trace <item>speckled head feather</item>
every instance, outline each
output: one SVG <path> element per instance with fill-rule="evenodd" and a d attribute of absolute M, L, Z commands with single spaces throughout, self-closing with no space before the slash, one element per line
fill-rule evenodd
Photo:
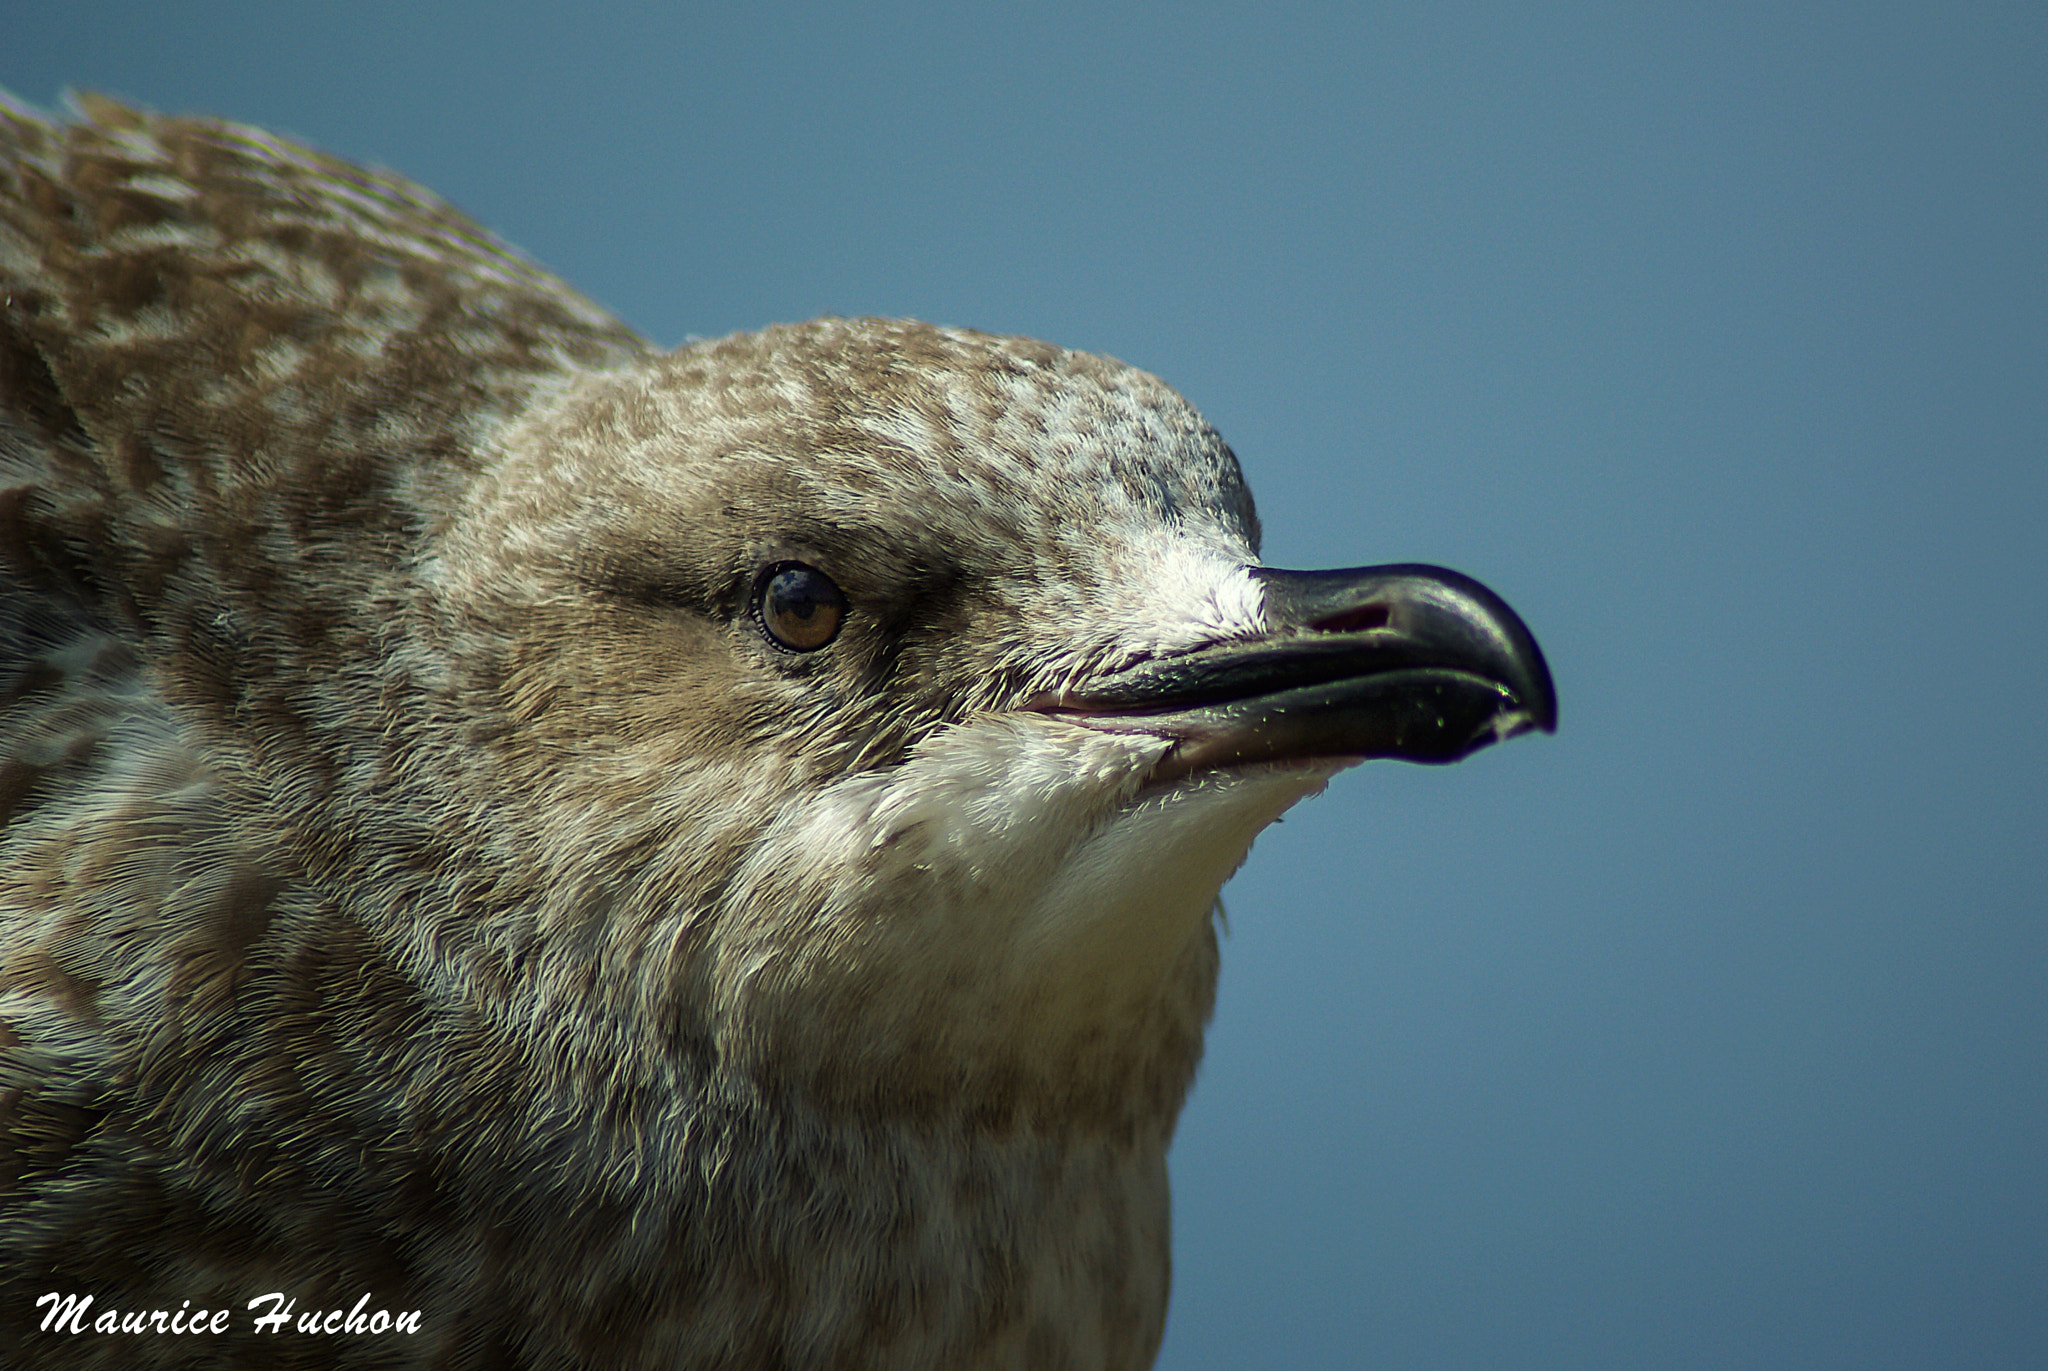
<path fill-rule="evenodd" d="M 43 1329 L 45 1292 L 94 1295 L 96 1311 L 233 1305 L 232 1328 L 203 1342 L 209 1365 L 1145 1367 L 1159 1344 L 1168 1278 L 1164 1150 L 1197 1060 L 1217 972 L 1212 901 L 1262 826 L 1370 748 L 1355 723 L 1305 744 L 1288 720 L 1344 717 L 1381 611 L 1257 567 L 1258 520 L 1231 451 L 1175 392 L 1142 371 L 1041 343 L 899 321 L 828 319 L 659 352 L 423 191 L 254 130 L 85 101 L 71 123 L 0 109 L 0 1117 L 0 1356 L 41 1365 L 183 1365 L 187 1344 Z M 418 1333 L 331 1339 L 257 1330 L 245 1302 L 278 1290 L 309 1308 L 349 1307 L 362 1292 L 422 1314 Z M 1497 736 L 1548 718 L 1522 674 L 1485 717 Z M 774 629 L 782 574 L 822 628 L 796 648 Z M 1217 763 L 1166 765 L 1199 732 Z M 1292 696 L 1244 710 L 1278 670 Z"/>

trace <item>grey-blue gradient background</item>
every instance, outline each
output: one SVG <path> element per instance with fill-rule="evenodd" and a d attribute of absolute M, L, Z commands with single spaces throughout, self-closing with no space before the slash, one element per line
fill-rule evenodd
<path fill-rule="evenodd" d="M 1232 886 L 1224 987 L 1203 1072 L 1174 1149 L 1176 1289 L 1163 1367 L 1985 1368 L 2048 1367 L 2048 8 L 2020 4 L 1242 6 L 637 7 L 31 3 L 0 22 L 0 83 L 46 106 L 68 85 L 269 126 L 420 179 L 663 343 L 829 312 L 916 316 L 1105 351 L 1164 375 L 1223 429 L 1260 497 L 1268 562 L 1291 567 L 1434 560 L 1480 576 L 1523 612 L 1551 657 L 1563 728 L 1440 770 L 1379 763 L 1347 774 L 1265 836 Z"/>

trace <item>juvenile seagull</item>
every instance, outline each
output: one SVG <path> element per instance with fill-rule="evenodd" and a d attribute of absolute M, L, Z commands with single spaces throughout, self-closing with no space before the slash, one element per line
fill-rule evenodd
<path fill-rule="evenodd" d="M 11 1366 L 1140 1368 L 1159 1346 L 1168 1290 L 1167 1143 L 1197 1061 L 1217 970 L 1213 901 L 1263 825 L 1364 757 L 1444 761 L 1555 718 L 1544 661 L 1515 614 L 1469 578 L 1420 565 L 1302 573 L 1260 566 L 1255 511 L 1232 452 L 1172 389 L 1117 362 L 1029 341 L 900 321 L 827 319 L 660 352 L 420 189 L 247 128 L 84 101 L 74 123 L 0 111 L 0 1360 Z M 231 1311 L 196 1334 L 95 1332 L 103 1313 Z M 417 1331 L 323 1331 L 321 1311 L 420 1311 Z M 58 1295 L 93 1303 L 51 1328 Z M 295 1322 L 257 1325 L 288 1298 Z"/>

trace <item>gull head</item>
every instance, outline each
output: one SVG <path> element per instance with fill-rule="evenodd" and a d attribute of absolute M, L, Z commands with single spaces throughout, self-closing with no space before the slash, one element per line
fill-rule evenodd
<path fill-rule="evenodd" d="M 470 974 L 529 1022 L 570 1015 L 626 1058 L 695 1062 L 828 1107 L 1080 1115 L 1120 1127 L 1170 1128 L 1197 1061 L 1217 971 L 1212 909 L 1260 830 L 1344 768 L 1376 756 L 1438 763 L 1555 720 L 1554 693 L 1533 637 L 1499 597 L 1460 574 L 1414 564 L 1295 573 L 1262 566 L 1255 508 L 1231 449 L 1172 388 L 1116 361 L 1035 342 L 896 321 L 825 320 L 693 345 L 637 366 L 580 376 L 511 427 L 421 558 L 417 672 L 439 701 L 412 785 L 494 800 L 448 820 L 491 846 L 493 878 L 518 885 L 517 915 L 481 931 L 425 918 L 418 936 L 468 939 Z"/>

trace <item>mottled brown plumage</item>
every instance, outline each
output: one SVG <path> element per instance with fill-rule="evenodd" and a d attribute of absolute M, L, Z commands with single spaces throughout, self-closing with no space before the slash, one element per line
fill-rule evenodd
<path fill-rule="evenodd" d="M 0 107 L 0 1350 L 9 1366 L 1145 1367 L 1159 1344 L 1168 1276 L 1165 1146 L 1198 1057 L 1217 964 L 1209 904 L 1261 826 L 1360 754 L 1417 755 L 1446 714 L 1436 696 L 1383 747 L 1351 724 L 1306 742 L 1224 697 L 1268 666 L 1269 640 L 1363 653 L 1386 614 L 1257 577 L 1254 512 L 1230 451 L 1167 386 L 1116 363 L 1031 342 L 898 322 L 825 320 L 661 353 L 421 190 L 252 130 L 86 101 L 71 123 Z M 780 646 L 760 604 L 770 571 L 829 574 L 847 609 L 827 647 Z M 248 1302 L 276 1290 L 308 1309 L 420 1310 L 419 1331 L 328 1334 L 256 1327 Z M 94 1333 L 99 1313 L 231 1308 L 221 1334 Z M 1549 720 L 1524 680 L 1440 755 Z M 51 1291 L 95 1299 L 75 1333 L 44 1328 Z M 1316 696 L 1314 721 L 1358 715 Z"/>

